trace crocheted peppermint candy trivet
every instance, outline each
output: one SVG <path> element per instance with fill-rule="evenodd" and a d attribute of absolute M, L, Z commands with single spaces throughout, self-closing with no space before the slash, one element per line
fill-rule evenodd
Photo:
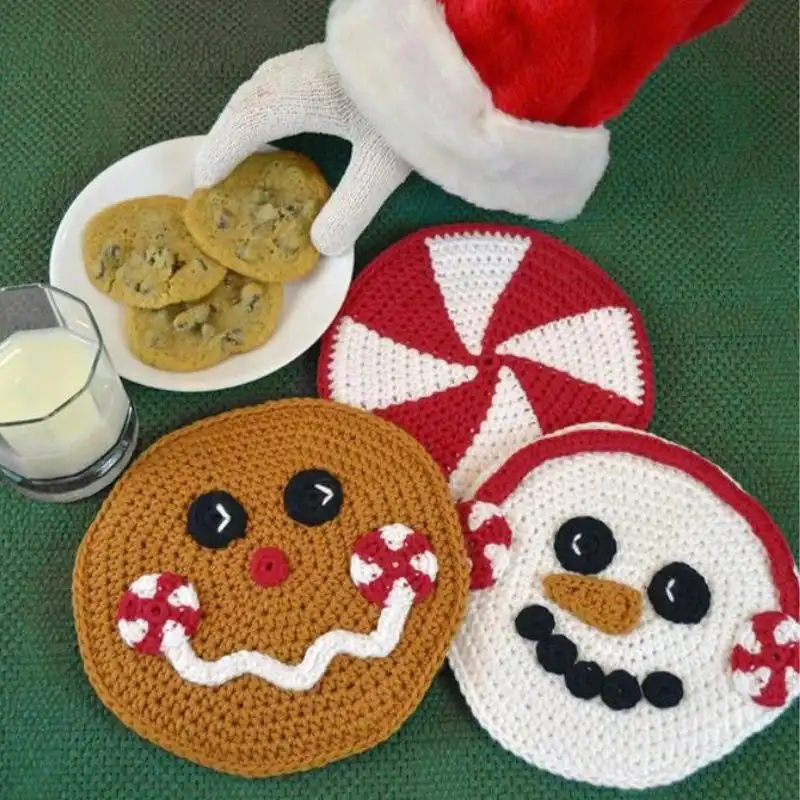
<path fill-rule="evenodd" d="M 496 585 L 471 593 L 466 619 L 448 656 L 467 702 L 480 724 L 504 747 L 531 764 L 571 779 L 620 788 L 646 788 L 675 782 L 722 756 L 774 720 L 798 692 L 800 664 L 797 573 L 788 544 L 766 511 L 721 470 L 693 452 L 643 432 L 616 426 L 586 425 L 544 437 L 517 453 L 480 487 L 465 513 L 494 527 L 501 518 L 511 537 L 507 568 Z"/>
<path fill-rule="evenodd" d="M 638 312 L 624 292 L 592 261 L 552 238 L 525 228 L 493 225 L 457 225 L 423 230 L 406 238 L 383 253 L 358 277 L 338 318 L 324 338 L 318 376 L 319 395 L 377 413 L 400 425 L 418 439 L 445 471 L 455 498 L 468 498 L 480 482 L 514 452 L 547 432 L 582 422 L 607 421 L 645 428 L 651 418 L 654 391 L 649 347 Z"/>
<path fill-rule="evenodd" d="M 442 663 L 467 603 L 468 566 L 458 517 L 440 470 L 414 439 L 394 425 L 358 410 L 323 400 L 293 400 L 238 411 L 201 422 L 167 436 L 143 455 L 114 488 L 80 546 L 74 574 L 73 595 L 78 640 L 87 676 L 105 705 L 135 732 L 174 753 L 218 770 L 254 777 L 309 769 L 366 749 L 389 737 L 415 709 Z"/>

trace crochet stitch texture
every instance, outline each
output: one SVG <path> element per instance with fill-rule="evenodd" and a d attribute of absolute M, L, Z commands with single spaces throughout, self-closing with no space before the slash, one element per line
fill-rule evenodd
<path fill-rule="evenodd" d="M 552 237 L 521 227 L 490 225 L 456 225 L 425 229 L 405 238 L 375 259 L 356 281 L 336 322 L 324 337 L 318 372 L 319 395 L 381 415 L 404 428 L 425 446 L 446 473 L 455 500 L 469 499 L 479 484 L 516 451 L 549 432 L 577 423 L 606 421 L 646 428 L 652 415 L 654 388 L 649 345 L 639 313 L 629 298 L 596 264 Z M 483 545 L 470 554 L 474 566 L 486 556 Z"/>
<path fill-rule="evenodd" d="M 467 615 L 448 656 L 464 696 L 479 723 L 504 747 L 532 765 L 570 779 L 608 787 L 639 790 L 673 783 L 728 754 L 748 737 L 772 723 L 800 691 L 800 633 L 797 572 L 788 543 L 768 513 L 715 465 L 689 450 L 646 433 L 616 426 L 586 425 L 544 437 L 520 451 L 478 489 L 475 501 L 495 506 L 512 531 L 508 567 L 494 586 L 472 592 Z M 569 548 L 560 547 L 563 530 L 570 534 Z M 557 580 L 573 589 L 552 590 Z"/>
<path fill-rule="evenodd" d="M 399 428 L 363 412 L 321 400 L 288 400 L 236 411 L 202 421 L 168 435 L 151 447 L 119 481 L 81 543 L 74 570 L 73 605 L 80 649 L 88 679 L 105 705 L 136 733 L 178 755 L 222 771 L 253 777 L 309 769 L 366 749 L 389 737 L 415 709 L 442 663 L 466 604 L 468 568 L 457 515 L 440 471 L 420 446 Z M 335 477 L 341 487 L 341 507 L 333 518 L 312 526 L 295 521 L 301 507 L 327 508 L 329 490 L 297 497 L 294 477 L 312 469 Z M 187 530 L 188 510 L 211 496 L 204 522 L 227 532 L 233 502 L 247 510 L 246 530 L 217 547 L 203 546 L 192 536 L 198 515 Z M 255 555 L 280 571 L 272 581 L 250 568 Z"/>

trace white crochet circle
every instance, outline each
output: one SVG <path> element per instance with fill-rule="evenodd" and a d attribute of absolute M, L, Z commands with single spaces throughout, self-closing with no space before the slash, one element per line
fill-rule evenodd
<path fill-rule="evenodd" d="M 531 764 L 564 777 L 603 786 L 645 788 L 672 783 L 727 754 L 749 736 L 770 723 L 780 711 L 759 706 L 737 692 L 728 660 L 741 626 L 759 611 L 780 608 L 765 551 L 746 520 L 699 482 L 676 469 L 627 453 L 583 453 L 550 460 L 530 471 L 501 506 L 513 533 L 510 564 L 498 585 L 471 595 L 467 616 L 448 657 L 468 703 L 480 724 L 504 747 Z M 556 606 L 543 594 L 542 576 L 563 570 L 552 549 L 555 532 L 567 518 L 586 515 L 602 519 L 614 532 L 618 551 L 613 561 L 599 576 L 625 583 L 643 592 L 644 612 L 637 629 L 619 637 L 600 633 Z M 513 623 L 520 610 L 531 604 L 545 605 L 555 615 L 555 633 L 565 634 L 576 644 L 580 660 L 596 661 L 606 673 L 623 668 L 641 680 L 651 671 L 670 671 L 683 681 L 684 699 L 673 709 L 657 709 L 643 699 L 629 711 L 611 711 L 599 697 L 584 701 L 569 694 L 562 677 L 545 672 L 536 659 L 535 644 L 519 637 Z M 647 583 L 659 568 L 674 561 L 685 561 L 704 576 L 711 590 L 711 609 L 698 625 L 669 623 L 655 613 L 646 596 Z"/>

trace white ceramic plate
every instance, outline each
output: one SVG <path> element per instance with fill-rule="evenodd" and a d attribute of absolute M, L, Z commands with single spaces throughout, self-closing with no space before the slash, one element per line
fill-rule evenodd
<path fill-rule="evenodd" d="M 161 142 L 128 155 L 97 176 L 76 198 L 61 221 L 52 246 L 49 271 L 51 284 L 84 300 L 92 310 L 115 368 L 122 377 L 140 384 L 160 389 L 185 392 L 218 390 L 243 384 L 273 373 L 302 354 L 319 339 L 332 322 L 343 303 L 352 278 L 354 252 L 333 258 L 322 258 L 310 276 L 302 281 L 285 284 L 284 305 L 277 329 L 269 341 L 254 351 L 232 357 L 216 366 L 193 373 L 175 373 L 156 369 L 143 364 L 134 357 L 127 346 L 123 329 L 124 309 L 90 284 L 83 265 L 81 244 L 84 227 L 92 216 L 111 204 L 138 196 L 165 194 L 188 197 L 194 189 L 193 174 L 195 156 L 203 137 L 195 136 Z"/>

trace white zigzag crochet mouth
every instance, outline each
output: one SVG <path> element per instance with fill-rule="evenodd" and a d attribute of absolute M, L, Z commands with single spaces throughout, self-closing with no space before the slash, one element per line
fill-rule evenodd
<path fill-rule="evenodd" d="M 197 591 L 187 579 L 170 572 L 144 574 L 131 584 L 120 602 L 116 619 L 118 632 L 125 645 L 144 654 L 163 656 L 184 681 L 214 688 L 246 675 L 258 677 L 285 691 L 307 691 L 318 684 L 335 658 L 341 655 L 364 659 L 384 658 L 392 653 L 400 642 L 412 607 L 425 599 L 433 590 L 438 573 L 438 561 L 427 537 L 403 524 L 392 523 L 364 534 L 356 541 L 350 559 L 350 579 L 366 601 L 382 606 L 375 629 L 365 634 L 337 628 L 319 635 L 308 647 L 300 663 L 291 664 L 258 650 L 237 650 L 209 662 L 196 653 L 190 641 L 203 616 Z M 199 496 L 190 509 L 190 527 L 194 540 L 216 549 L 220 543 L 213 534 L 224 534 L 223 541 L 242 536 L 248 519 L 242 505 L 228 493 L 216 491 Z M 310 526 L 338 513 L 337 491 L 341 497 L 341 486 L 333 476 L 319 469 L 297 473 L 290 482 L 288 512 Z M 261 587 L 278 586 L 289 574 L 289 566 L 283 553 L 277 547 L 256 548 L 250 562 L 250 577 Z M 303 504 L 309 483 L 336 507 L 332 513 L 325 504 Z"/>
<path fill-rule="evenodd" d="M 359 658 L 380 658 L 389 655 L 400 641 L 408 615 L 415 601 L 415 593 L 404 579 L 399 579 L 390 592 L 375 629 L 367 635 L 339 629 L 327 632 L 311 644 L 299 664 L 287 664 L 267 654 L 256 651 L 236 651 L 213 661 L 203 660 L 193 649 L 185 628 L 180 622 L 172 619 L 165 621 L 160 650 L 175 671 L 186 681 L 204 686 L 217 687 L 244 675 L 256 676 L 284 690 L 301 691 L 310 689 L 319 682 L 336 656 L 347 655 Z M 133 647 L 144 638 L 148 629 L 147 621 L 138 619 L 133 621 L 121 620 L 117 623 L 120 635 L 128 646 Z M 192 586 L 183 586 L 180 599 L 199 609 L 199 602 Z"/>
<path fill-rule="evenodd" d="M 660 709 L 668 709 L 677 706 L 683 698 L 683 685 L 681 679 L 667 671 L 655 671 L 648 674 L 641 682 L 627 671 L 620 669 L 605 673 L 595 661 L 578 660 L 578 649 L 570 638 L 562 634 L 555 633 L 555 620 L 550 610 L 543 605 L 534 604 L 525 607 L 516 617 L 515 626 L 519 635 L 526 640 L 536 642 L 536 656 L 539 664 L 546 672 L 563 676 L 566 688 L 577 699 L 592 700 L 599 696 L 605 706 L 616 711 L 628 710 L 637 705 L 643 697 L 651 705 Z"/>

